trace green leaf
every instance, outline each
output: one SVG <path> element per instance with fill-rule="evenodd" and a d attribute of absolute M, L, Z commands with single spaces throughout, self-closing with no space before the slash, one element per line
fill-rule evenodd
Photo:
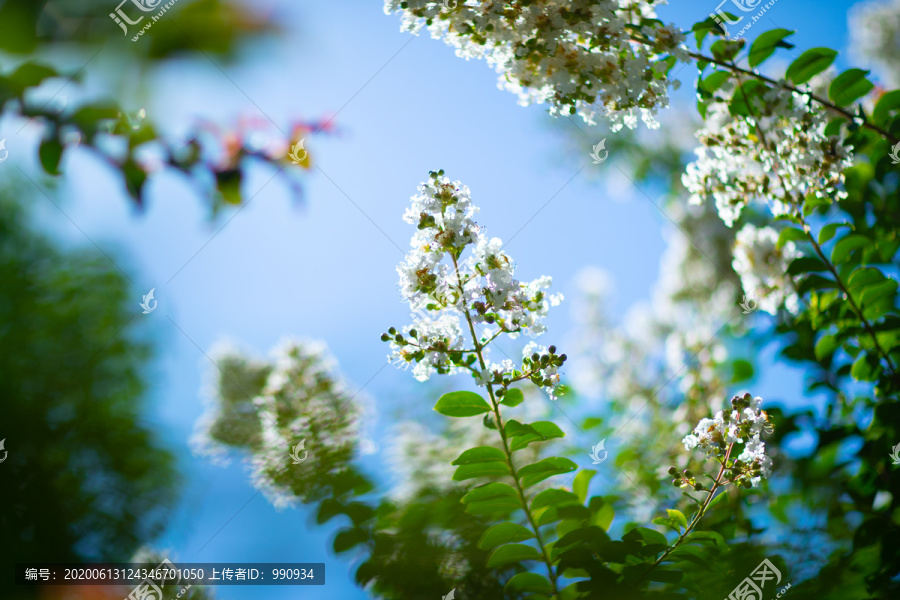
<path fill-rule="evenodd" d="M 608 531 L 615 516 L 615 511 L 613 505 L 605 501 L 599 497 L 595 497 L 591 499 L 590 507 L 593 512 L 590 521 L 591 524 L 599 527 L 605 531 Z M 594 505 L 597 500 L 597 506 Z"/>
<path fill-rule="evenodd" d="M 529 487 L 552 476 L 571 472 L 577 469 L 577 465 L 569 459 L 561 457 L 548 457 L 533 464 L 524 466 L 518 470 L 518 475 L 521 479 L 522 485 L 525 488 Z"/>
<path fill-rule="evenodd" d="M 466 505 L 466 512 L 470 514 L 483 514 L 508 513 L 521 507 L 517 492 L 509 484 L 494 482 L 470 490 L 460 501 Z"/>
<path fill-rule="evenodd" d="M 790 64 L 786 72 L 786 77 L 794 83 L 799 85 L 808 81 L 816 75 L 827 69 L 834 61 L 838 52 L 829 48 L 820 47 L 808 50 Z"/>
<path fill-rule="evenodd" d="M 731 73 L 728 71 L 715 71 L 699 82 L 698 87 L 702 90 L 712 93 L 718 89 L 731 77 Z"/>
<path fill-rule="evenodd" d="M 473 392 L 465 391 L 458 391 L 445 394 L 440 397 L 434 408 L 434 410 L 445 416 L 454 417 L 467 417 L 489 412 L 491 409 L 487 402 L 479 395 Z"/>
<path fill-rule="evenodd" d="M 865 267 L 856 270 L 851 274 L 847 281 L 847 289 L 855 296 L 859 297 L 858 293 L 867 286 L 873 283 L 885 280 L 885 276 L 877 268 L 869 267 Z"/>
<path fill-rule="evenodd" d="M 804 240 L 808 239 L 806 234 L 803 230 L 789 227 L 784 229 L 780 232 L 776 247 L 779 249 L 783 248 L 787 242 L 792 241 Z"/>
<path fill-rule="evenodd" d="M 678 523 L 681 527 L 686 529 L 688 524 L 687 520 L 685 516 L 681 511 L 674 509 L 667 509 L 668 517 L 672 519 Z"/>
<path fill-rule="evenodd" d="M 536 495 L 532 501 L 531 506 L 532 511 L 547 506 L 559 506 L 575 504 L 581 504 L 581 502 L 576 494 L 562 489 L 547 489 Z"/>
<path fill-rule="evenodd" d="M 895 90 L 883 94 L 878 101 L 872 113 L 872 120 L 876 125 L 881 126 L 885 125 L 889 122 L 890 113 L 900 107 L 900 90 Z"/>
<path fill-rule="evenodd" d="M 898 287 L 898 282 L 892 279 L 887 279 L 879 283 L 868 286 L 863 290 L 860 301 L 862 306 L 866 307 L 887 296 L 892 296 Z"/>
<path fill-rule="evenodd" d="M 480 462 L 462 465 L 457 468 L 452 478 L 455 481 L 461 481 L 477 477 L 499 477 L 511 474 L 506 462 L 495 461 L 493 462 Z"/>
<path fill-rule="evenodd" d="M 561 429 L 553 423 L 548 421 L 540 421 L 529 424 L 522 424 L 514 420 L 509 420 L 505 427 L 507 435 L 513 438 L 510 444 L 510 450 L 515 451 L 521 449 L 536 441 L 544 441 L 554 438 L 561 438 L 565 436 Z"/>
<path fill-rule="evenodd" d="M 728 550 L 728 546 L 723 536 L 717 532 L 711 531 L 694 531 L 685 538 L 684 543 L 690 544 L 693 543 L 715 547 L 721 550 Z"/>
<path fill-rule="evenodd" d="M 344 529 L 338 532 L 333 543 L 333 548 L 336 553 L 344 552 L 351 549 L 356 546 L 365 542 L 369 538 L 365 530 L 353 528 L 354 529 Z"/>
<path fill-rule="evenodd" d="M 733 371 L 731 383 L 735 383 L 748 380 L 752 378 L 754 374 L 754 369 L 753 365 L 750 361 L 743 359 L 737 359 L 732 362 L 732 371 Z"/>
<path fill-rule="evenodd" d="M 669 542 L 663 534 L 655 530 L 639 526 L 631 530 L 621 538 L 625 541 L 636 541 L 641 540 L 648 544 L 667 546 Z"/>
<path fill-rule="evenodd" d="M 239 168 L 234 168 L 215 172 L 218 189 L 222 196 L 222 198 L 227 204 L 236 205 L 240 205 L 242 200 L 241 197 L 241 185 L 243 174 Z"/>
<path fill-rule="evenodd" d="M 817 360 L 822 361 L 829 356 L 839 347 L 840 343 L 835 335 L 825 335 L 815 345 L 814 353 Z"/>
<path fill-rule="evenodd" d="M 506 392 L 501 401 L 501 404 L 508 405 L 506 406 L 514 407 L 522 403 L 524 399 L 524 394 L 520 389 L 514 388 L 509 388 Z"/>
<path fill-rule="evenodd" d="M 43 140 L 40 145 L 39 152 L 39 156 L 43 167 L 46 172 L 51 175 L 59 175 L 59 166 L 63 150 L 63 146 L 57 137 Z"/>
<path fill-rule="evenodd" d="M 726 40 L 718 40 L 709 48 L 715 58 L 724 61 L 731 61 L 746 44 L 745 40 L 738 40 L 734 41 Z"/>
<path fill-rule="evenodd" d="M 58 73 L 51 67 L 28 61 L 19 66 L 8 78 L 9 83 L 17 95 L 21 95 L 26 88 L 37 87 L 46 79 L 57 77 Z"/>
<path fill-rule="evenodd" d="M 456 466 L 474 463 L 500 461 L 505 461 L 506 457 L 503 451 L 497 448 L 488 446 L 480 446 L 465 451 L 456 459 L 450 464 Z"/>
<path fill-rule="evenodd" d="M 511 594 L 521 592 L 535 592 L 550 595 L 553 591 L 552 585 L 548 579 L 542 575 L 536 573 L 526 572 L 515 574 L 504 586 L 505 591 Z M 532 600 L 535 596 L 531 596 Z"/>
<path fill-rule="evenodd" d="M 793 31 L 785 29 L 776 29 L 762 33 L 753 43 L 750 50 L 748 60 L 750 66 L 755 67 L 762 63 L 774 53 L 775 49 L 779 47 L 788 49 L 792 49 L 793 45 L 783 41 L 785 37 L 793 34 Z"/>
<path fill-rule="evenodd" d="M 839 240 L 834 247 L 831 257 L 831 262 L 835 265 L 840 264 L 850 257 L 854 251 L 870 244 L 871 240 L 863 234 L 850 234 Z"/>
<path fill-rule="evenodd" d="M 877 379 L 877 370 L 870 364 L 867 352 L 861 352 L 854 362 L 851 369 L 851 376 L 858 381 L 873 381 Z"/>
<path fill-rule="evenodd" d="M 818 237 L 818 243 L 821 245 L 832 239 L 840 227 L 849 226 L 849 224 L 845 223 L 832 223 L 824 226 L 821 230 Z"/>
<path fill-rule="evenodd" d="M 579 502 L 583 504 L 586 500 L 589 486 L 591 480 L 598 471 L 587 469 L 583 469 L 575 477 L 572 487 L 573 491 L 579 499 Z"/>
<path fill-rule="evenodd" d="M 873 89 L 874 84 L 866 78 L 869 71 L 855 68 L 846 71 L 842 73 L 834 80 L 829 88 L 829 96 L 833 102 L 839 106 L 845 106 L 868 94 Z"/>
<path fill-rule="evenodd" d="M 809 256 L 801 256 L 801 257 L 794 259 L 789 266 L 787 271 L 789 275 L 795 275 L 804 273 L 817 271 L 818 272 L 829 271 L 828 266 L 817 257 Z"/>
<path fill-rule="evenodd" d="M 533 547 L 522 544 L 507 544 L 496 548 L 491 552 L 487 560 L 486 566 L 490 568 L 502 566 L 512 563 L 528 560 L 541 560 L 542 558 L 539 552 Z"/>
<path fill-rule="evenodd" d="M 479 548 L 487 550 L 503 544 L 525 541 L 534 537 L 533 533 L 524 526 L 510 522 L 504 522 L 492 526 L 483 533 L 477 544 Z"/>

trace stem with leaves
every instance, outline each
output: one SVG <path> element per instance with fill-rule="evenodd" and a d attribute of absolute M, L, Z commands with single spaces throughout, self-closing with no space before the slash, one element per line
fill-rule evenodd
<path fill-rule="evenodd" d="M 512 454 L 502 420 L 499 403 L 494 392 L 492 383 L 486 381 L 486 385 L 498 431 L 500 435 L 506 462 L 510 472 L 519 501 L 534 534 L 543 559 L 546 564 L 554 598 L 559 598 L 559 592 L 557 584 L 557 576 L 554 569 L 552 560 L 543 541 L 540 529 L 529 509 L 523 488 L 513 463 Z M 474 351 L 478 359 L 482 372 L 487 368 L 483 350 L 489 342 L 481 343 L 475 329 L 475 326 L 467 306 L 463 311 L 475 346 Z M 457 279 L 460 297 L 464 297 L 464 293 L 457 258 L 451 255 Z"/>

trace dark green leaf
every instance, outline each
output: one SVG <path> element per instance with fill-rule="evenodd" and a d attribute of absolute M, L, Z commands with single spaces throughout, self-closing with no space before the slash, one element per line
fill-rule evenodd
<path fill-rule="evenodd" d="M 785 29 L 776 29 L 762 33 L 753 43 L 750 50 L 748 60 L 750 66 L 755 67 L 763 62 L 774 53 L 775 49 L 779 47 L 789 49 L 793 48 L 793 45 L 783 41 L 785 37 L 793 34 L 793 31 Z"/>
<path fill-rule="evenodd" d="M 509 388 L 506 392 L 501 401 L 502 404 L 512 407 L 519 405 L 524 399 L 524 395 L 520 389 L 514 388 Z"/>
<path fill-rule="evenodd" d="M 833 102 L 839 106 L 845 106 L 868 94 L 873 89 L 874 84 L 866 78 L 869 71 L 853 68 L 842 73 L 834 80 L 829 88 L 829 96 Z"/>
<path fill-rule="evenodd" d="M 539 552 L 533 547 L 522 544 L 507 544 L 496 548 L 491 552 L 487 560 L 486 566 L 490 568 L 495 567 L 504 566 L 511 563 L 529 560 L 541 560 L 542 558 Z"/>
<path fill-rule="evenodd" d="M 479 395 L 473 392 L 465 391 L 458 391 L 445 394 L 440 397 L 434 408 L 434 410 L 446 416 L 453 417 L 467 417 L 489 412 L 491 409 L 487 402 Z"/>
<path fill-rule="evenodd" d="M 39 152 L 40 159 L 43 167 L 46 172 L 51 175 L 59 175 L 59 166 L 63 150 L 63 144 L 54 136 L 53 138 L 43 140 L 40 145 Z"/>
<path fill-rule="evenodd" d="M 528 592 L 536 592 L 550 595 L 553 591 L 552 585 L 548 579 L 542 575 L 529 572 L 515 574 L 504 586 L 504 590 L 509 593 Z M 531 596 L 532 600 L 536 597 Z"/>
<path fill-rule="evenodd" d="M 832 224 L 825 225 L 820 232 L 818 238 L 818 242 L 820 245 L 825 243 L 834 237 L 837 231 L 840 227 L 849 226 L 847 223 L 830 223 Z"/>
<path fill-rule="evenodd" d="M 334 552 L 339 553 L 344 552 L 366 541 L 368 537 L 365 530 L 353 528 L 354 529 L 344 529 L 338 532 L 334 540 L 333 544 Z"/>
<path fill-rule="evenodd" d="M 854 251 L 870 244 L 871 240 L 863 234 L 850 234 L 841 239 L 835 244 L 831 257 L 831 261 L 834 265 L 838 265 L 845 261 Z"/>
<path fill-rule="evenodd" d="M 884 126 L 889 122 L 890 113 L 900 107 L 900 90 L 895 90 L 883 94 L 878 101 L 872 113 L 872 121 L 879 126 Z"/>
<path fill-rule="evenodd" d="M 803 230 L 789 227 L 782 230 L 779 236 L 776 246 L 778 249 L 783 248 L 785 244 L 789 241 L 808 240 L 807 234 Z"/>
<path fill-rule="evenodd" d="M 486 550 L 493 548 L 502 544 L 525 541 L 534 537 L 533 533 L 528 529 L 521 525 L 510 522 L 504 522 L 492 526 L 483 533 L 477 544 L 479 548 Z"/>
<path fill-rule="evenodd" d="M 505 461 L 506 457 L 503 451 L 497 448 L 488 446 L 481 446 L 464 451 L 451 465 L 456 466 L 473 463 L 500 461 Z"/>
<path fill-rule="evenodd" d="M 470 514 L 483 514 L 508 513 L 521 507 L 517 492 L 513 487 L 505 483 L 493 482 L 470 490 L 461 500 L 466 505 L 466 511 Z"/>
<path fill-rule="evenodd" d="M 786 72 L 786 77 L 794 83 L 799 85 L 808 81 L 813 77 L 828 68 L 834 61 L 838 52 L 829 48 L 820 48 L 809 49 L 791 63 Z"/>
<path fill-rule="evenodd" d="M 506 462 L 495 461 L 493 462 L 480 462 L 462 465 L 457 468 L 452 478 L 456 482 L 478 477 L 498 477 L 511 474 Z"/>
<path fill-rule="evenodd" d="M 529 487 L 552 476 L 571 472 L 577 469 L 577 465 L 570 460 L 562 457 L 548 457 L 536 463 L 524 466 L 518 470 L 518 475 L 521 479 L 523 488 Z"/>
<path fill-rule="evenodd" d="M 533 511 L 539 508 L 552 505 L 556 506 L 560 506 L 572 504 L 582 504 L 578 496 L 571 492 L 559 489 L 549 489 L 541 492 L 534 497 L 531 504 L 531 508 Z"/>

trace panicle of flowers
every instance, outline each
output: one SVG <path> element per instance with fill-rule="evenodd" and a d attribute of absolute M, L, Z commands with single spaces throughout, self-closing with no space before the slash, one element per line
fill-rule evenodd
<path fill-rule="evenodd" d="M 845 198 L 843 170 L 852 165 L 851 154 L 838 135 L 826 135 L 827 117 L 811 103 L 808 96 L 779 87 L 765 92 L 761 98 L 751 97 L 751 117 L 730 114 L 727 100 L 720 98 L 709 105 L 705 127 L 696 134 L 702 145 L 696 150 L 697 160 L 689 164 L 682 181 L 691 194 L 691 203 L 698 204 L 705 198 L 713 198 L 721 218 L 730 228 L 747 204 L 754 201 L 766 202 L 775 216 L 797 214 L 808 195 L 838 199 Z M 732 84 L 723 88 L 729 91 L 726 96 L 743 93 Z"/>
<path fill-rule="evenodd" d="M 421 183 L 403 219 L 417 227 L 405 260 L 397 267 L 400 291 L 414 313 L 414 324 L 401 330 L 392 327 L 380 339 L 391 344 L 389 359 L 404 367 L 413 366 L 415 378 L 425 382 L 433 373 L 444 374 L 469 371 L 481 386 L 498 383 L 505 387 L 515 381 L 530 379 L 554 392 L 560 379 L 556 370 L 566 359 L 550 351 L 519 371 L 511 359 L 492 364 L 487 358 L 487 345 L 502 334 L 514 338 L 523 332 L 533 337 L 547 330 L 544 322 L 550 307 L 560 303 L 563 295 L 546 293 L 552 279 L 544 276 L 530 282 L 521 282 L 515 278 L 515 263 L 503 250 L 501 239 L 485 237 L 473 218 L 478 209 L 472 204 L 468 187 L 444 177 L 443 171 L 430 172 L 429 180 Z"/>
<path fill-rule="evenodd" d="M 353 456 L 360 433 L 359 421 L 362 408 L 359 400 L 349 396 L 338 374 L 335 362 L 322 342 L 287 338 L 280 342 L 273 352 L 272 361 L 258 361 L 246 358 L 233 350 L 218 359 L 217 379 L 212 406 L 198 422 L 198 432 L 193 440 L 195 449 L 208 454 L 221 454 L 229 447 L 248 451 L 255 486 L 263 490 L 276 507 L 307 500 L 318 493 L 322 479 L 346 468 Z M 304 459 L 297 464 L 292 459 L 292 449 L 299 445 L 297 454 Z"/>
<path fill-rule="evenodd" d="M 700 449 L 709 457 L 715 458 L 724 468 L 724 481 L 746 488 L 757 486 L 763 478 L 767 478 L 771 473 L 772 460 L 765 453 L 765 445 L 759 438 L 763 431 L 772 432 L 767 413 L 759 408 L 763 399 L 759 397 L 753 398 L 749 393 L 742 396 L 732 397 L 730 410 L 717 412 L 712 419 L 702 418 L 691 434 L 684 436 L 683 443 L 687 450 Z M 671 475 L 679 475 L 672 483 L 678 487 L 690 487 L 698 491 L 705 489 L 687 470 L 680 474 L 673 466 L 669 471 Z M 744 449 L 737 457 L 733 456 L 734 444 L 743 444 Z"/>
<path fill-rule="evenodd" d="M 557 0 L 454 2 L 447 9 L 441 0 L 385 0 L 385 13 L 402 12 L 403 28 L 415 32 L 426 26 L 433 37 L 454 46 L 459 57 L 485 59 L 499 74 L 499 87 L 519 94 L 519 104 L 550 103 L 552 114 L 578 114 L 591 125 L 598 114 L 611 120 L 613 132 L 624 126 L 635 128 L 639 116 L 650 127 L 658 127 L 654 116 L 659 108 L 668 107 L 668 86 L 677 87 L 677 81 L 669 81 L 667 73 L 675 61 L 665 60 L 670 57 L 686 62 L 690 59 L 683 43 L 685 37 L 675 25 L 664 25 L 655 18 L 655 8 L 666 0 L 572 0 L 564 3 Z"/>
<path fill-rule="evenodd" d="M 735 241 L 733 267 L 736 273 L 740 276 L 744 291 L 757 301 L 760 309 L 774 315 L 783 304 L 792 313 L 796 314 L 799 309 L 799 298 L 796 292 L 792 291 L 792 281 L 787 272 L 788 264 L 801 254 L 794 243 L 789 241 L 779 248 L 777 244 L 779 236 L 778 231 L 771 227 L 758 228 L 751 224 L 743 226 L 736 236 Z"/>

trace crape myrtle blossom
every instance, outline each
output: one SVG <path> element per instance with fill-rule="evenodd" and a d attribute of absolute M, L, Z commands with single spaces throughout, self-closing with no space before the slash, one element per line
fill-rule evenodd
<path fill-rule="evenodd" d="M 808 96 L 780 88 L 774 88 L 763 94 L 761 100 L 751 96 L 752 118 L 731 115 L 727 101 L 712 102 L 708 109 L 705 126 L 696 134 L 702 145 L 696 151 L 697 159 L 688 166 L 682 182 L 692 195 L 690 202 L 696 204 L 709 197 L 714 198 L 720 217 L 728 226 L 732 226 L 748 203 L 758 201 L 766 203 L 775 216 L 797 214 L 805 198 L 810 195 L 835 199 L 845 199 L 843 170 L 852 165 L 851 155 L 838 135 L 826 135 L 827 116 L 812 104 Z M 732 84 L 724 97 L 743 93 Z"/>
<path fill-rule="evenodd" d="M 549 103 L 553 115 L 577 113 L 590 125 L 598 115 L 609 119 L 614 132 L 624 126 L 635 128 L 639 117 L 650 127 L 658 127 L 654 116 L 659 108 L 668 107 L 668 86 L 678 89 L 678 82 L 668 80 L 668 72 L 678 59 L 685 62 L 691 59 L 682 43 L 685 37 L 675 25 L 665 25 L 656 19 L 655 6 L 667 3 L 663 0 L 557 0 L 453 2 L 448 9 L 441 0 L 385 0 L 385 13 L 402 12 L 404 30 L 416 32 L 426 26 L 433 37 L 454 46 L 459 57 L 485 59 L 499 74 L 499 87 L 518 94 L 520 104 Z"/>
<path fill-rule="evenodd" d="M 772 461 L 765 453 L 765 444 L 759 439 L 762 431 L 771 431 L 768 415 L 759 408 L 763 399 L 746 394 L 742 396 L 735 396 L 731 401 L 732 410 L 718 411 L 712 419 L 702 418 L 691 434 L 684 436 L 683 443 L 687 450 L 699 449 L 709 457 L 714 458 L 723 465 L 725 480 L 746 488 L 758 486 L 761 480 L 770 476 Z M 688 473 L 673 482 L 680 487 L 689 486 L 697 486 L 696 480 Z M 737 456 L 732 455 L 734 444 L 742 444 L 745 449 Z M 678 473 L 672 468 L 669 473 Z"/>
<path fill-rule="evenodd" d="M 286 338 L 274 349 L 271 361 L 261 361 L 247 358 L 231 347 L 213 353 L 215 380 L 207 413 L 200 419 L 192 445 L 198 453 L 223 456 L 229 448 L 246 450 L 255 486 L 263 491 L 277 508 L 307 500 L 321 488 L 317 483 L 346 469 L 359 443 L 361 416 L 365 411 L 360 398 L 350 395 L 337 371 L 336 363 L 322 342 Z M 293 448 L 302 443 L 297 455 L 304 460 L 295 464 L 291 456 Z"/>
<path fill-rule="evenodd" d="M 735 240 L 733 268 L 740 277 L 745 292 L 757 301 L 760 309 L 774 315 L 783 304 L 792 315 L 799 311 L 799 297 L 792 289 L 792 281 L 786 270 L 792 260 L 801 254 L 793 242 L 788 241 L 779 249 L 777 245 L 780 232 L 770 227 L 758 228 L 751 224 L 746 224 L 738 233 Z"/>
<path fill-rule="evenodd" d="M 404 216 L 405 221 L 418 227 L 411 241 L 411 250 L 397 268 L 401 293 L 416 313 L 415 324 L 400 331 L 392 327 L 381 339 L 392 344 L 389 359 L 404 367 L 413 365 L 415 378 L 425 382 L 433 373 L 446 374 L 469 371 L 482 386 L 497 382 L 505 387 L 504 381 L 528 379 L 545 388 L 553 395 L 559 384 L 558 368 L 565 360 L 565 355 L 556 355 L 554 347 L 537 352 L 529 345 L 520 371 L 510 359 L 495 364 L 487 358 L 487 345 L 503 333 L 513 339 L 523 332 L 533 337 L 546 332 L 545 319 L 549 308 L 560 303 L 563 296 L 546 293 L 552 281 L 546 276 L 527 283 L 515 279 L 515 263 L 502 249 L 501 239 L 486 237 L 473 218 L 478 209 L 472 204 L 469 189 L 459 182 L 452 182 L 440 172 L 430 172 L 429 180 L 421 184 Z M 475 356 L 479 350 L 484 364 Z"/>

